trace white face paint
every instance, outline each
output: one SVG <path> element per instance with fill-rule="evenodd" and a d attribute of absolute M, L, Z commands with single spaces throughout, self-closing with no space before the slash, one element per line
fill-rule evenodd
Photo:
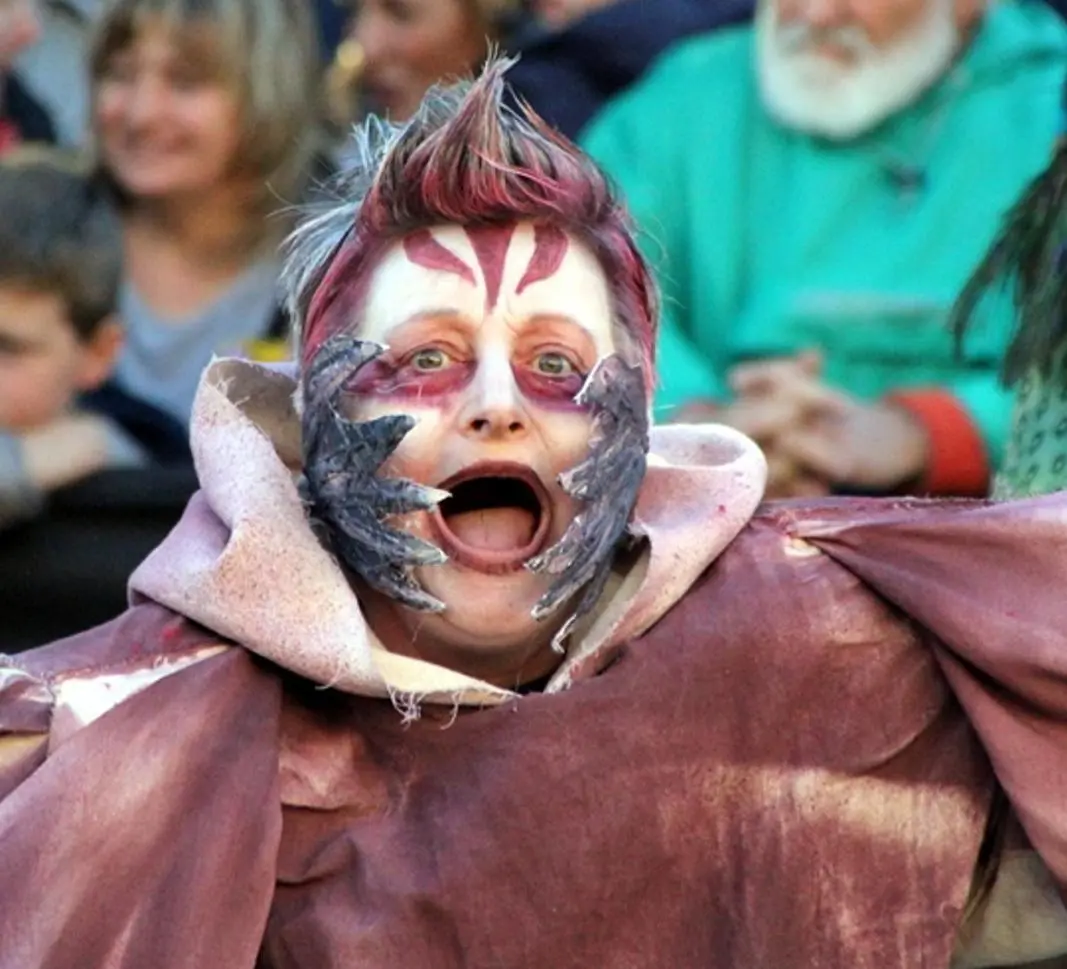
<path fill-rule="evenodd" d="M 593 418 L 572 400 L 597 361 L 616 350 L 610 289 L 598 261 L 581 243 L 559 231 L 523 225 L 472 233 L 453 225 L 411 235 L 388 251 L 372 275 L 359 326 L 359 337 L 388 346 L 387 354 L 358 373 L 352 383 L 352 413 L 359 421 L 404 412 L 417 420 L 382 472 L 437 487 L 481 464 L 483 479 L 501 477 L 491 469 L 508 468 L 540 489 L 541 512 L 501 500 L 501 508 L 469 500 L 443 506 L 440 520 L 423 511 L 403 517 L 398 526 L 443 548 L 451 561 L 417 570 L 416 580 L 447 607 L 443 614 L 426 617 L 396 607 L 409 632 L 459 651 L 480 653 L 490 667 L 493 653 L 533 652 L 549 640 L 554 627 L 531 620 L 530 611 L 552 580 L 524 569 L 521 562 L 560 539 L 579 508 L 558 484 L 559 475 L 581 461 L 588 451 Z M 456 668 L 472 668 L 461 659 Z"/>
<path fill-rule="evenodd" d="M 835 140 L 846 140 L 862 135 L 914 101 L 946 72 L 960 45 L 960 34 L 951 0 L 930 0 L 913 26 L 881 47 L 874 45 L 861 25 L 816 29 L 803 22 L 781 23 L 773 0 L 762 0 L 757 11 L 756 29 L 758 78 L 764 103 L 769 113 L 786 126 Z M 829 56 L 820 47 L 831 46 L 844 57 Z"/>

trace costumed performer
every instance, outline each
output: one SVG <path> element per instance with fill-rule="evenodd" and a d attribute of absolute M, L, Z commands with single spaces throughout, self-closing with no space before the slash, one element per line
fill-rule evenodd
<path fill-rule="evenodd" d="M 191 426 L 201 488 L 178 527 L 131 577 L 131 608 L 112 623 L 0 665 L 0 969 L 281 969 L 577 966 L 874 969 L 1017 964 L 1067 951 L 1067 919 L 1058 895 L 1067 879 L 1067 604 L 1056 594 L 1067 544 L 1067 498 L 1009 504 L 844 500 L 759 506 L 766 465 L 756 446 L 722 427 L 648 427 L 658 305 L 623 210 L 595 165 L 537 121 L 502 107 L 505 64 L 495 62 L 475 84 L 435 93 L 403 127 L 369 123 L 340 201 L 312 217 L 291 241 L 288 280 L 300 333 L 298 372 L 229 359 L 205 372 Z"/>

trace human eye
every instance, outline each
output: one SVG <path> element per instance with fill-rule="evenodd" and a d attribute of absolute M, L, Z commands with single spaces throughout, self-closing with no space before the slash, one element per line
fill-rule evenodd
<path fill-rule="evenodd" d="M 408 360 L 409 365 L 418 372 L 431 372 L 443 369 L 449 365 L 452 361 L 449 355 L 442 349 L 438 347 L 424 347 L 411 354 Z"/>
<path fill-rule="evenodd" d="M 550 377 L 562 377 L 577 373 L 577 367 L 566 355 L 558 351 L 547 351 L 538 354 L 533 361 L 533 369 L 542 375 Z"/>

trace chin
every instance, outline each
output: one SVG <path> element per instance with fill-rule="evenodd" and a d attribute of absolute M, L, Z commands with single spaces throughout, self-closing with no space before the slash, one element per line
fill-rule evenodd
<path fill-rule="evenodd" d="M 445 610 L 437 615 L 417 620 L 419 629 L 458 648 L 466 648 L 482 653 L 495 651 L 508 652 L 525 646 L 538 647 L 550 640 L 557 624 L 550 620 L 538 622 L 530 613 L 548 587 L 548 579 L 529 572 L 494 575 L 483 574 L 449 564 L 421 569 L 420 581 L 425 589 L 445 604 Z"/>

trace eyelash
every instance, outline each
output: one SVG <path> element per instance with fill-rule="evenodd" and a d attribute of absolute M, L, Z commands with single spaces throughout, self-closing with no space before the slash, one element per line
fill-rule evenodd
<path fill-rule="evenodd" d="M 526 355 L 524 367 L 540 377 L 550 380 L 561 380 L 577 376 L 584 379 L 586 372 L 574 353 L 555 346 L 543 346 L 535 349 Z M 402 356 L 396 363 L 398 369 L 410 369 L 421 374 L 437 373 L 464 362 L 463 354 L 456 348 L 437 343 L 432 343 L 417 347 Z M 536 363 L 545 356 L 556 356 L 566 363 L 568 369 L 563 372 L 555 374 L 540 370 Z M 417 367 L 415 361 L 420 355 L 435 352 L 442 354 L 445 359 L 440 367 L 423 368 Z"/>
<path fill-rule="evenodd" d="M 530 357 L 530 368 L 540 375 L 550 379 L 555 378 L 560 379 L 577 375 L 584 376 L 583 367 L 574 354 L 558 347 L 539 347 Z M 569 366 L 570 370 L 559 374 L 550 374 L 536 368 L 537 360 L 550 355 L 559 357 Z"/>

